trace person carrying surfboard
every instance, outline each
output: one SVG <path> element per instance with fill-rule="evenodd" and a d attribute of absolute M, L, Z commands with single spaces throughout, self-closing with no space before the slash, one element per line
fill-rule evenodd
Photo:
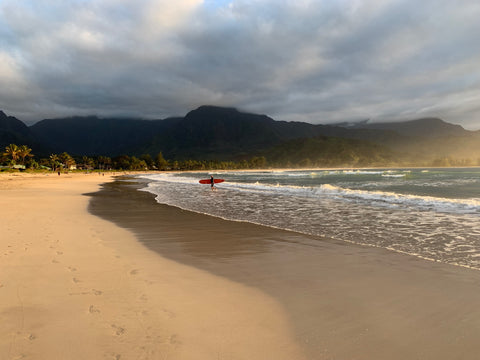
<path fill-rule="evenodd" d="M 213 178 L 213 175 L 210 175 L 212 176 L 208 179 L 203 179 L 199 180 L 199 183 L 204 184 L 210 184 L 212 190 L 216 190 L 217 188 L 218 187 L 214 186 L 215 184 L 220 183 L 226 181 L 223 179 Z"/>

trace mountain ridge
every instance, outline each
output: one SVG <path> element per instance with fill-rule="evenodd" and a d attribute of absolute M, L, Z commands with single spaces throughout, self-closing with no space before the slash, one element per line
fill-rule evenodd
<path fill-rule="evenodd" d="M 23 144 L 40 150 L 44 150 L 44 147 L 36 140 L 31 132 L 30 128 L 24 123 L 20 120 L 12 116 L 8 116 L 0 109 L 0 144 L 2 151 L 4 147 L 11 143 L 18 144 Z"/>
<path fill-rule="evenodd" d="M 459 125 L 451 124 L 437 118 L 427 118 L 391 123 L 370 123 L 366 121 L 352 125 L 348 124 L 325 125 L 300 122 L 278 121 L 266 115 L 242 112 L 236 109 L 205 105 L 186 113 L 185 117 L 176 117 L 154 120 L 131 118 L 102 118 L 95 116 L 74 116 L 66 118 L 44 119 L 28 127 L 18 119 L 0 113 L 0 146 L 4 147 L 10 143 L 28 139 L 27 145 L 32 146 L 35 152 L 45 154 L 66 152 L 73 155 L 108 156 L 149 154 L 154 156 L 161 151 L 167 159 L 224 160 L 237 160 L 259 155 L 278 157 L 281 152 L 292 159 L 299 158 L 294 154 L 310 150 L 319 153 L 311 157 L 322 158 L 327 146 L 329 154 L 347 152 L 346 148 L 360 148 L 367 149 L 366 142 L 374 145 L 366 153 L 372 153 L 374 148 L 390 159 L 395 152 L 401 158 L 417 158 L 428 159 L 445 156 L 472 156 L 480 158 L 480 132 L 466 130 Z M 341 138 L 347 141 L 328 141 L 324 138 Z"/>
<path fill-rule="evenodd" d="M 385 122 L 371 123 L 365 121 L 354 123 L 349 126 L 338 124 L 338 126 L 347 127 L 350 129 L 374 129 L 393 130 L 403 135 L 412 136 L 412 134 L 416 134 L 416 136 L 427 137 L 432 138 L 446 136 L 464 136 L 471 132 L 467 130 L 460 125 L 449 123 L 439 118 L 428 117 L 398 122 Z"/>

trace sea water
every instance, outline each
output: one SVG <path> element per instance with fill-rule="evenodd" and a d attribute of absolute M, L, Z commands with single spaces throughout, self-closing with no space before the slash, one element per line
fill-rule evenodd
<path fill-rule="evenodd" d="M 373 169 L 351 170 L 254 171 L 244 172 L 164 173 L 140 176 L 148 182 L 144 190 L 155 194 L 157 202 L 200 213 L 235 221 L 242 221 L 365 245 L 379 247 L 435 261 L 473 268 L 480 269 L 480 168 L 435 169 Z M 224 178 L 225 182 L 216 185 L 218 191 L 211 191 L 210 186 L 199 184 L 197 180 L 211 177 Z"/>

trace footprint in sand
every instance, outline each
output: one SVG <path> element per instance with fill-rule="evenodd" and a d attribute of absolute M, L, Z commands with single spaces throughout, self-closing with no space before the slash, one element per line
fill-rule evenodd
<path fill-rule="evenodd" d="M 101 311 L 93 305 L 90 305 L 89 309 L 89 313 L 92 314 L 96 313 L 100 313 Z"/>
<path fill-rule="evenodd" d="M 130 271 L 130 275 L 137 275 L 139 271 L 138 269 L 135 269 Z"/>
<path fill-rule="evenodd" d="M 91 295 L 91 292 L 79 292 L 77 293 L 69 293 L 69 296 L 76 296 L 83 295 L 81 296 L 86 295 Z"/>
<path fill-rule="evenodd" d="M 63 255 L 63 252 L 59 251 L 55 252 L 58 254 L 56 255 Z"/>
<path fill-rule="evenodd" d="M 72 281 L 75 283 L 77 283 L 81 282 L 81 281 L 74 277 L 73 279 L 72 277 Z"/>
<path fill-rule="evenodd" d="M 162 309 L 162 312 L 169 318 L 174 318 L 176 317 L 175 313 L 171 311 L 166 309 Z"/>
<path fill-rule="evenodd" d="M 102 295 L 103 293 L 103 292 L 98 290 L 92 289 L 93 294 L 97 296 Z"/>
<path fill-rule="evenodd" d="M 175 344 L 179 343 L 178 336 L 175 334 L 174 334 L 170 336 L 169 340 L 170 344 L 174 345 Z"/>
<path fill-rule="evenodd" d="M 116 337 L 117 336 L 119 336 L 124 334 L 126 330 L 123 328 L 114 324 L 113 324 L 110 326 L 114 329 Z"/>
<path fill-rule="evenodd" d="M 68 267 L 68 270 L 72 272 L 78 271 L 77 270 L 77 269 L 73 267 Z"/>

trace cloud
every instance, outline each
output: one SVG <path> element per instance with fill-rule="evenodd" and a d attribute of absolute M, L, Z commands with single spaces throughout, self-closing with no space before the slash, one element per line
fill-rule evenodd
<path fill-rule="evenodd" d="M 3 0 L 0 5 L 0 80 L 2 84 L 0 108 L 16 116 L 30 120 L 75 114 L 126 115 L 157 118 L 183 114 L 195 107 L 204 104 L 235 106 L 243 110 L 264 113 L 283 120 L 297 120 L 320 123 L 369 118 L 374 120 L 407 119 L 423 116 L 436 116 L 472 128 L 480 128 L 477 103 L 480 97 L 480 48 L 476 37 L 480 30 L 480 4 L 474 0 L 450 1 L 348 0 L 176 0 L 140 0 L 135 2 L 124 0 Z"/>

